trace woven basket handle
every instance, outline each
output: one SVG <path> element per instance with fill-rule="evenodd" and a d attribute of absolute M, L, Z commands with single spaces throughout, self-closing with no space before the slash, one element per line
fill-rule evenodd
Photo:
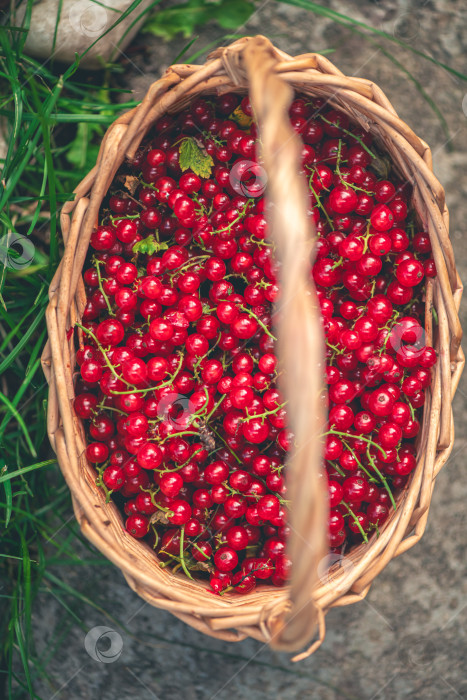
<path fill-rule="evenodd" d="M 288 604 L 275 616 L 272 611 L 267 623 L 271 634 L 271 646 L 283 650 L 296 650 L 309 642 L 314 633 L 317 620 L 317 610 L 312 597 L 313 587 L 317 581 L 319 564 L 327 554 L 327 488 L 321 470 L 325 424 L 324 391 L 324 340 L 318 300 L 309 274 L 314 246 L 315 234 L 307 208 L 309 197 L 304 178 L 299 175 L 301 142 L 290 125 L 288 111 L 294 92 L 275 72 L 275 66 L 279 61 L 272 44 L 264 37 L 259 36 L 246 42 L 243 51 L 236 56 L 237 69 L 243 61 L 250 90 L 250 98 L 259 130 L 262 160 L 267 176 L 267 216 L 270 234 L 280 267 L 281 296 L 276 305 L 277 351 L 282 372 L 281 388 L 287 402 L 289 425 L 295 436 L 294 446 L 290 454 L 287 477 L 291 532 L 287 549 L 292 560 L 292 574 Z"/>

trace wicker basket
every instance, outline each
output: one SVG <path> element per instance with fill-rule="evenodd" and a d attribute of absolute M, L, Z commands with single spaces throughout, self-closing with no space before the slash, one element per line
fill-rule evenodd
<path fill-rule="evenodd" d="M 381 90 L 369 80 L 344 76 L 328 59 L 312 53 L 292 58 L 274 47 L 265 37 L 244 38 L 225 48 L 217 49 L 204 65 L 173 65 L 162 78 L 151 86 L 141 105 L 117 119 L 105 134 L 96 165 L 76 189 L 76 198 L 62 208 L 61 223 L 65 245 L 65 254 L 50 287 L 50 302 L 47 312 L 49 340 L 43 355 L 43 367 L 50 385 L 47 432 L 72 495 L 74 511 L 84 535 L 122 571 L 132 589 L 152 605 L 169 611 L 200 631 L 223 640 L 238 641 L 249 636 L 283 650 L 297 651 L 309 643 L 319 624 L 318 639 L 293 660 L 298 660 L 312 653 L 325 638 L 324 614 L 332 607 L 350 604 L 365 597 L 374 578 L 391 560 L 414 545 L 424 533 L 434 482 L 451 451 L 454 437 L 451 404 L 464 365 L 458 312 L 462 291 L 448 234 L 448 216 L 442 187 L 433 175 L 429 147 L 403 122 Z M 278 354 L 288 380 L 284 390 L 289 401 L 289 418 L 298 442 L 288 470 L 292 533 L 288 548 L 293 561 L 291 585 L 285 589 L 263 586 L 243 597 L 233 594 L 213 596 L 202 581 L 194 581 L 159 567 L 156 555 L 150 547 L 132 538 L 125 530 L 120 513 L 95 484 L 95 472 L 84 456 L 86 443 L 83 426 L 73 411 L 75 350 L 72 328 L 81 316 L 86 301 L 81 273 L 91 233 L 95 227 L 101 202 L 124 158 L 132 158 L 144 136 L 161 115 L 178 111 L 198 95 L 228 91 L 249 92 L 261 134 L 263 163 L 268 177 L 269 222 L 281 267 L 282 304 L 287 304 L 287 313 L 280 315 Z M 414 206 L 431 240 L 438 276 L 427 284 L 426 298 L 426 334 L 440 355 L 427 393 L 416 469 L 380 533 L 326 569 L 326 502 L 320 472 L 323 415 L 319 366 L 323 366 L 323 344 L 318 308 L 308 281 L 309 258 L 314 236 L 305 209 L 305 186 L 298 174 L 299 140 L 290 127 L 287 112 L 294 91 L 324 98 L 374 135 L 390 155 L 400 175 L 414 184 Z M 436 308 L 438 324 L 433 328 L 432 307 Z"/>

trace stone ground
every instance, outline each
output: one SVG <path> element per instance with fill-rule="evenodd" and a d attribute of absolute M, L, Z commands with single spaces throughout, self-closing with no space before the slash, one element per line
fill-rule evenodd
<path fill-rule="evenodd" d="M 255 700 L 304 698 L 374 700 L 453 700 L 467 697 L 467 680 L 464 658 L 467 651 L 466 508 L 467 490 L 463 454 L 467 439 L 467 372 L 454 401 L 458 438 L 448 465 L 437 481 L 427 530 L 422 542 L 391 564 L 378 578 L 364 603 L 329 612 L 327 638 L 318 653 L 298 665 L 291 664 L 288 655 L 275 653 L 253 640 L 229 645 L 201 635 L 167 613 L 148 607 L 128 588 L 119 572 L 112 567 L 60 571 L 66 582 L 94 599 L 126 626 L 126 633 L 99 610 L 84 606 L 78 613 L 85 623 L 81 628 L 51 596 L 42 595 L 33 617 L 39 645 L 46 647 L 60 630 L 58 650 L 49 667 L 55 682 L 36 689 L 42 699 L 70 700 L 75 698 L 193 700 Z M 263 33 L 291 54 L 333 48 L 331 58 L 344 72 L 372 79 L 382 87 L 400 114 L 432 147 L 436 172 L 445 186 L 451 214 L 451 230 L 460 276 L 467 279 L 467 249 L 465 237 L 467 86 L 433 64 L 388 42 L 383 49 L 393 52 L 401 66 L 397 69 L 378 47 L 329 20 L 301 10 L 266 0 L 239 34 Z M 320 4 L 381 28 L 463 72 L 467 47 L 467 7 L 464 0 L 362 0 L 326 0 Z M 169 65 L 184 44 L 182 40 L 167 45 L 146 35 L 136 43 L 140 50 L 130 50 L 126 79 L 138 95 Z M 86 631 L 102 624 L 120 633 L 123 653 L 114 663 L 98 663 L 86 653 L 84 642 Z M 448 124 L 450 139 L 445 136 L 438 119 L 415 87 L 401 72 L 406 68 L 440 107 Z M 221 32 L 207 27 L 191 51 L 221 40 Z M 465 306 L 462 319 L 467 322 Z"/>

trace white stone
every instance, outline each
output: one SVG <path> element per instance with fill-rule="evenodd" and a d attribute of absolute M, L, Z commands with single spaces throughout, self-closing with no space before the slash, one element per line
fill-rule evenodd
<path fill-rule="evenodd" d="M 29 32 L 24 48 L 25 52 L 40 60 L 47 60 L 53 56 L 54 60 L 70 64 L 75 60 L 75 53 L 81 54 L 97 39 L 117 21 L 119 16 L 131 5 L 131 0 L 104 0 L 99 4 L 90 0 L 63 0 L 61 10 L 54 50 L 53 43 L 59 5 L 59 0 L 42 0 L 33 5 Z M 123 51 L 146 19 L 147 13 L 142 17 L 129 29 L 132 24 L 149 5 L 151 0 L 144 0 L 116 27 L 97 42 L 80 62 L 80 66 L 89 69 L 98 68 L 111 59 L 118 56 L 119 50 Z M 17 23 L 21 22 L 24 15 L 25 2 L 17 11 Z"/>

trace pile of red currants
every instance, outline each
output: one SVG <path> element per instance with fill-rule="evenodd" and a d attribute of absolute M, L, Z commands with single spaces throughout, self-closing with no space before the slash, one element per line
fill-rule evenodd
<path fill-rule="evenodd" d="M 295 440 L 287 425 L 287 408 L 276 383 L 280 372 L 275 352 L 273 305 L 280 311 L 279 271 L 267 233 L 265 192 L 267 178 L 259 160 L 257 131 L 248 98 L 229 93 L 216 98 L 196 99 L 184 112 L 159 119 L 134 159 L 121 167 L 101 208 L 99 225 L 92 234 L 84 275 L 87 303 L 81 323 L 74 411 L 85 421 L 88 438 L 87 459 L 96 466 L 97 482 L 122 511 L 127 532 L 153 546 L 163 567 L 208 579 L 214 593 L 248 593 L 261 581 L 282 587 L 291 572 L 285 544 L 289 533 L 285 462 Z M 316 257 L 309 270 L 317 289 L 325 332 L 329 417 L 325 441 L 325 467 L 329 488 L 329 544 L 334 552 L 377 535 L 416 464 L 416 438 L 420 428 L 420 413 L 437 353 L 424 342 L 425 279 L 436 275 L 429 236 L 418 227 L 409 183 L 402 183 L 373 137 L 323 100 L 297 96 L 290 107 L 290 121 L 302 140 L 302 172 L 309 185 L 308 209 L 318 235 Z"/>

